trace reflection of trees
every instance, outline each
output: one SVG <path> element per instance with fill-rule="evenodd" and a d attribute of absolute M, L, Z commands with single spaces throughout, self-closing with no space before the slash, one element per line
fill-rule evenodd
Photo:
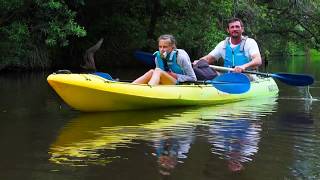
<path fill-rule="evenodd" d="M 302 179 L 318 179 L 320 175 L 319 170 L 320 163 L 319 162 L 320 150 L 319 146 L 314 145 L 310 145 L 310 143 L 314 144 L 318 144 L 319 143 L 319 139 L 313 137 L 317 137 L 320 135 L 313 128 L 313 124 L 307 124 L 303 126 L 300 123 L 299 128 L 299 130 L 303 129 L 305 132 L 303 136 L 296 136 L 294 137 L 295 141 L 295 145 L 293 149 L 293 156 L 294 162 L 290 168 L 294 177 Z"/>
<path fill-rule="evenodd" d="M 277 133 L 283 139 L 283 145 L 285 142 L 287 146 L 281 149 L 280 153 L 285 154 L 285 156 L 289 156 L 290 160 L 287 166 L 290 170 L 290 179 L 319 179 L 320 175 L 318 170 L 320 165 L 319 161 L 320 149 L 318 145 L 320 141 L 319 136 L 320 135 L 317 130 L 318 111 L 314 108 L 318 106 L 312 106 L 312 101 L 307 100 L 302 98 L 295 98 L 291 99 L 289 104 L 285 98 L 285 100 L 281 99 L 279 102 L 281 109 L 276 113 L 276 117 L 280 117 L 279 118 L 277 126 L 281 130 Z M 303 97 L 304 89 L 299 89 L 300 97 Z M 316 100 L 314 104 L 318 103 Z"/>

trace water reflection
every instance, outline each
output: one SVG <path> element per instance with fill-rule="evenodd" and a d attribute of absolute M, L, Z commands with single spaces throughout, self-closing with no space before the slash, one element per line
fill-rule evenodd
<path fill-rule="evenodd" d="M 312 124 L 301 126 L 301 123 L 299 131 L 307 131 L 303 133 L 302 134 L 301 132 L 299 136 L 296 135 L 294 136 L 295 142 L 293 149 L 293 154 L 294 154 L 293 158 L 294 162 L 290 168 L 292 172 L 292 176 L 296 178 L 297 179 L 319 179 L 319 175 L 320 162 L 319 164 L 320 149 L 319 147 L 314 145 L 315 144 L 319 144 L 320 142 L 319 136 L 319 132 L 317 132 Z"/>
<path fill-rule="evenodd" d="M 243 163 L 247 162 L 252 161 L 252 156 L 257 153 L 258 149 L 258 142 L 260 141 L 261 121 L 256 120 L 252 121 L 250 119 L 241 118 L 233 120 L 219 120 L 215 121 L 210 127 L 210 131 L 211 137 L 209 140 L 213 146 L 212 151 L 222 156 L 222 158 L 227 160 L 228 167 L 230 171 L 240 171 L 244 169 Z"/>
<path fill-rule="evenodd" d="M 158 159 L 159 172 L 163 175 L 170 175 L 178 163 L 178 159 L 180 159 L 179 163 L 183 163 L 184 162 L 180 160 L 186 158 L 190 148 L 190 146 L 193 141 L 194 136 L 190 133 L 182 136 L 166 138 L 161 138 L 154 142 L 154 145 L 156 152 L 154 155 L 156 155 Z M 161 137 L 166 137 L 165 135 Z"/>
<path fill-rule="evenodd" d="M 286 108 L 287 102 L 281 99 L 279 101 L 280 110 L 278 124 L 279 129 L 281 130 L 279 134 L 279 138 L 284 139 L 283 144 L 288 147 L 290 147 L 290 153 L 292 153 L 292 164 L 288 165 L 291 172 L 289 176 L 288 174 L 288 179 L 319 179 L 319 173 L 318 169 L 320 168 L 319 157 L 320 148 L 316 145 L 320 143 L 320 133 L 316 130 L 319 128 L 318 117 L 319 117 L 318 110 L 314 110 L 313 107 L 320 107 L 316 105 L 320 101 L 308 102 L 310 101 L 292 100 L 290 103 L 290 108 Z"/>
<path fill-rule="evenodd" d="M 146 111 L 133 111 L 105 113 L 91 114 L 84 114 L 74 119 L 68 124 L 62 130 L 56 141 L 52 144 L 49 152 L 51 155 L 50 161 L 58 163 L 74 165 L 101 164 L 106 164 L 117 158 L 123 158 L 118 156 L 110 157 L 106 157 L 102 154 L 99 154 L 99 150 L 113 150 L 119 148 L 128 148 L 138 140 L 152 142 L 155 150 L 160 147 L 160 141 L 165 141 L 166 139 L 175 138 L 183 139 L 186 135 L 189 137 L 190 128 L 196 125 L 195 121 L 199 121 L 196 114 L 189 113 L 184 109 L 166 109 L 168 110 Z M 182 154 L 184 152 L 179 152 L 179 157 L 183 157 Z"/>
<path fill-rule="evenodd" d="M 50 161 L 59 164 L 65 164 L 73 166 L 85 166 L 93 164 L 105 165 L 119 159 L 124 160 L 129 157 L 118 152 L 119 149 L 125 149 L 129 150 L 134 146 L 139 145 L 151 159 L 155 159 L 159 172 L 163 175 L 170 175 L 175 168 L 180 164 L 182 165 L 188 157 L 193 144 L 198 135 L 204 136 L 208 139 L 208 143 L 212 144 L 212 156 L 217 155 L 230 164 L 230 168 L 237 169 L 239 165 L 244 166 L 240 163 L 251 161 L 254 155 L 258 150 L 258 143 L 260 139 L 261 123 L 260 118 L 273 112 L 277 103 L 275 98 L 264 98 L 266 99 L 250 100 L 217 106 L 156 110 L 158 111 L 133 111 L 91 114 L 82 114 L 65 125 L 56 140 L 49 149 Z M 200 130 L 196 127 L 201 127 L 208 130 Z"/>
<path fill-rule="evenodd" d="M 226 165 L 231 172 L 239 172 L 245 168 L 244 164 L 249 162 L 253 160 L 254 155 L 258 152 L 259 147 L 258 146 L 260 139 L 261 139 L 260 134 L 262 130 L 262 121 L 260 121 L 261 117 L 270 114 L 274 110 L 276 103 L 275 99 L 264 99 L 264 101 L 258 101 L 254 100 L 240 103 L 230 107 L 225 107 L 231 109 L 228 113 L 224 113 L 223 117 L 213 118 L 208 118 L 212 120 L 208 122 L 209 132 L 208 140 L 212 146 L 212 153 L 216 154 L 222 159 L 226 160 Z"/>

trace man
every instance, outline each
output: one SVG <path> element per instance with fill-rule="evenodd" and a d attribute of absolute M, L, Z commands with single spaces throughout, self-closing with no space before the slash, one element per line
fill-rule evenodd
<path fill-rule="evenodd" d="M 254 39 L 243 36 L 244 28 L 243 24 L 241 20 L 237 18 L 232 18 L 228 23 L 227 32 L 229 33 L 229 37 L 222 41 L 207 55 L 201 58 L 207 61 L 211 64 L 216 61 L 220 58 L 224 59 L 224 67 L 233 67 L 235 72 L 242 72 L 249 68 L 255 68 L 261 65 L 262 61 L 258 45 Z M 195 64 L 199 61 L 195 61 L 194 64 Z"/>

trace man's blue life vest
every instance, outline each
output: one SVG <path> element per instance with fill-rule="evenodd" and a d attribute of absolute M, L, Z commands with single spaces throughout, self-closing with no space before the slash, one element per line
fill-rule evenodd
<path fill-rule="evenodd" d="M 175 50 L 173 51 L 167 55 L 165 59 L 162 59 L 159 51 L 156 51 L 154 54 L 156 58 L 157 63 L 160 69 L 164 70 L 165 71 L 171 71 L 177 74 L 184 74 L 182 69 L 177 63 L 177 51 Z"/>
<path fill-rule="evenodd" d="M 226 38 L 225 43 L 225 53 L 224 66 L 226 67 L 230 67 L 239 66 L 245 64 L 249 62 L 249 58 L 245 56 L 244 47 L 245 43 L 247 39 L 247 36 L 246 36 L 241 39 L 241 43 L 235 47 L 233 48 L 231 48 L 230 43 L 229 41 L 230 37 Z"/>

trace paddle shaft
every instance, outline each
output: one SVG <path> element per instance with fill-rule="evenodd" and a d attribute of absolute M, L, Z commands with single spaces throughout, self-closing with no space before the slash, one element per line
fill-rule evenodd
<path fill-rule="evenodd" d="M 217 70 L 228 71 L 235 71 L 233 70 L 235 69 L 226 67 L 218 66 L 210 65 L 210 67 Z M 272 75 L 268 73 L 259 72 L 253 71 L 243 71 L 243 73 L 254 74 L 261 75 L 265 76 L 272 77 Z"/>
<path fill-rule="evenodd" d="M 308 86 L 313 84 L 314 83 L 314 79 L 312 76 L 304 74 L 299 74 L 281 73 L 267 73 L 252 71 L 245 71 L 242 73 L 254 74 L 275 78 L 286 84 L 294 86 Z M 225 67 L 217 66 L 210 65 L 210 67 L 218 70 L 229 71 L 234 71 L 234 69 Z"/>

